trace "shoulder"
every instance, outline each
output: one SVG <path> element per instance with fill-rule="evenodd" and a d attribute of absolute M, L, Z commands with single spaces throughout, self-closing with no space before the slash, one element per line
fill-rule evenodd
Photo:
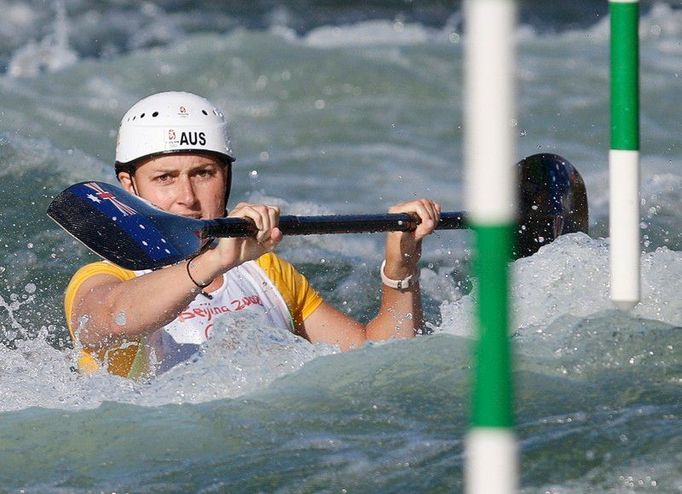
<path fill-rule="evenodd" d="M 92 279 L 93 277 L 102 275 L 112 277 L 121 281 L 126 281 L 136 277 L 135 272 L 127 270 L 106 261 L 100 261 L 88 264 L 78 269 L 69 282 L 65 291 L 64 303 L 67 320 L 69 319 L 76 295 L 83 284 Z"/>
<path fill-rule="evenodd" d="M 256 261 L 255 261 L 260 268 L 267 272 L 274 271 L 280 272 L 284 272 L 290 270 L 295 270 L 295 268 L 288 262 L 274 253 L 267 253 L 259 257 Z"/>
<path fill-rule="evenodd" d="M 102 275 L 113 277 L 121 281 L 126 281 L 135 278 L 136 276 L 135 272 L 127 270 L 106 261 L 100 261 L 98 262 L 90 263 L 78 269 L 71 279 L 67 287 L 67 292 L 72 291 L 75 293 L 82 284 L 95 276 Z"/>
<path fill-rule="evenodd" d="M 106 261 L 98 261 L 86 265 L 77 270 L 71 279 L 71 283 L 77 282 L 82 279 L 86 279 L 96 275 L 104 274 L 116 277 L 122 281 L 126 281 L 132 279 L 136 276 L 135 272 L 125 269 Z"/>
<path fill-rule="evenodd" d="M 256 262 L 266 274 L 281 294 L 290 310 L 296 326 L 299 327 L 303 320 L 305 319 L 321 305 L 323 300 L 317 291 L 312 288 L 304 275 L 298 272 L 292 264 L 273 253 L 267 253 L 256 260 Z"/>
<path fill-rule="evenodd" d="M 293 287 L 298 287 L 302 284 L 307 287 L 308 282 L 304 275 L 299 272 L 292 264 L 274 253 L 267 253 L 255 260 L 256 263 L 276 285 L 282 282 Z"/>

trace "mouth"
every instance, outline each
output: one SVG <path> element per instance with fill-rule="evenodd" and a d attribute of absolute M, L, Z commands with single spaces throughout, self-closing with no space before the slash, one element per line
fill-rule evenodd
<path fill-rule="evenodd" d="M 187 218 L 198 219 L 203 219 L 201 213 L 197 212 L 178 212 L 174 213 Z"/>

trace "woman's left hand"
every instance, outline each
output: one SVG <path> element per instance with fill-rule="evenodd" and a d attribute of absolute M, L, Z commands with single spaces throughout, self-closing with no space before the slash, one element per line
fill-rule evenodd
<path fill-rule="evenodd" d="M 423 239 L 434 231 L 440 220 L 441 206 L 430 199 L 422 198 L 397 204 L 389 209 L 389 213 L 406 213 L 416 215 L 421 221 L 415 230 L 404 232 L 388 232 L 387 237 L 385 251 L 386 266 L 385 273 L 391 279 L 402 279 L 414 273 L 421 254 L 421 244 Z"/>

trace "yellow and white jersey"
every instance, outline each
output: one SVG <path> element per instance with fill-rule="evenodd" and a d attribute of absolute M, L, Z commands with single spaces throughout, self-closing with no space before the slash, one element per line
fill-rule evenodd
<path fill-rule="evenodd" d="M 242 312 L 259 315 L 266 324 L 296 332 L 306 318 L 320 306 L 322 298 L 290 263 L 269 252 L 256 260 L 245 263 L 224 274 L 222 287 L 210 293 L 211 299 L 200 294 L 172 322 L 147 337 L 97 351 L 83 350 L 79 364 L 80 371 L 90 372 L 105 364 L 109 372 L 122 376 L 137 377 L 143 374 L 165 371 L 180 362 L 189 358 L 210 335 L 216 318 L 222 314 Z M 106 274 L 124 281 L 143 275 L 148 271 L 129 271 L 107 262 L 101 261 L 84 266 L 74 274 L 65 292 L 65 314 L 73 341 L 77 340 L 76 330 L 71 323 L 75 295 L 82 283 L 92 276 Z M 149 367 L 152 360 L 155 368 Z"/>

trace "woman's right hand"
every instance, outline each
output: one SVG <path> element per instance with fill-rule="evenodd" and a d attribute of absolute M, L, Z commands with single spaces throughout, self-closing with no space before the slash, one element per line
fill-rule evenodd
<path fill-rule="evenodd" d="M 247 219 L 254 223 L 257 229 L 256 237 L 221 238 L 212 253 L 222 273 L 247 261 L 256 259 L 262 255 L 273 250 L 284 236 L 278 227 L 280 212 L 279 207 L 246 203 L 240 203 L 229 213 L 228 217 Z"/>

